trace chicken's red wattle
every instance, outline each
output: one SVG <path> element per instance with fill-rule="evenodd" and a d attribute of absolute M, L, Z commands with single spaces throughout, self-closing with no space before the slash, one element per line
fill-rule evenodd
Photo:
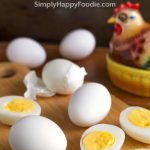
<path fill-rule="evenodd" d="M 117 36 L 118 35 L 119 36 L 122 32 L 122 28 L 120 24 L 116 24 L 115 23 L 114 30 Z"/>

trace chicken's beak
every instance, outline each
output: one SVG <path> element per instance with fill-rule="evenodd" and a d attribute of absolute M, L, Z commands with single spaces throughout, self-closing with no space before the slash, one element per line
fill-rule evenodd
<path fill-rule="evenodd" d="M 109 24 L 114 24 L 115 23 L 115 19 L 116 18 L 112 17 L 108 19 L 107 22 Z"/>

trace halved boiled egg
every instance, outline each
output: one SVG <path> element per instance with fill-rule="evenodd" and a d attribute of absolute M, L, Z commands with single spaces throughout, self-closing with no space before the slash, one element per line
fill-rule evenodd
<path fill-rule="evenodd" d="M 6 97 L 1 97 L 0 100 L 0 122 L 1 122 L 8 125 L 12 125 L 18 120 L 26 116 L 31 115 L 40 115 L 41 113 L 41 109 L 40 105 L 36 102 L 32 100 L 24 98 L 25 97 L 17 96 L 4 96 Z"/>
<path fill-rule="evenodd" d="M 134 139 L 144 143 L 146 143 L 150 144 L 150 110 L 141 107 L 135 106 L 133 107 L 129 107 L 122 111 L 120 115 L 120 124 L 123 129 L 128 135 Z"/>
<path fill-rule="evenodd" d="M 116 126 L 107 124 L 100 124 L 93 126 L 87 129 L 83 134 L 80 141 L 80 146 L 81 150 L 120 150 L 124 142 L 125 138 L 125 134 L 123 130 Z"/>

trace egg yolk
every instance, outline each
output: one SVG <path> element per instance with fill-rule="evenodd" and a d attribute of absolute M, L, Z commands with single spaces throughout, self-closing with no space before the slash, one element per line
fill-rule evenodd
<path fill-rule="evenodd" d="M 150 111 L 146 109 L 134 109 L 136 110 L 131 110 L 133 111 L 129 112 L 128 117 L 128 119 L 130 122 L 131 123 L 135 125 L 140 127 L 147 128 L 147 127 L 150 128 Z"/>
<path fill-rule="evenodd" d="M 25 99 L 19 99 L 21 98 L 12 100 L 5 105 L 3 109 L 11 112 L 24 113 L 32 112 L 33 108 L 34 110 L 35 105 L 31 100 Z"/>
<path fill-rule="evenodd" d="M 82 142 L 83 142 L 83 147 L 84 145 L 85 150 L 108 150 L 116 141 L 116 139 L 111 133 L 107 132 L 99 131 L 96 131 L 92 132 L 85 136 Z"/>

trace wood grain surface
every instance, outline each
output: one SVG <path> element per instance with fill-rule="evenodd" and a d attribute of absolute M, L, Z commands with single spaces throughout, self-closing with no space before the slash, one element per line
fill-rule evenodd
<path fill-rule="evenodd" d="M 105 55 L 108 49 L 102 48 L 98 48 L 91 56 L 84 60 L 76 62 L 80 65 L 85 67 L 89 75 L 86 77 L 86 81 L 91 81 L 100 82 L 107 86 L 110 91 L 111 91 L 112 95 L 112 106 L 111 110 L 109 114 L 103 122 L 104 123 L 114 124 L 119 126 L 119 115 L 122 110 L 128 106 L 128 105 L 121 101 L 122 100 L 127 102 L 128 104 L 144 106 L 145 107 L 150 107 L 150 102 L 148 98 L 139 97 L 122 91 L 117 88 L 111 83 L 107 74 L 105 59 Z M 68 145 L 67 150 L 79 150 L 79 143 L 81 135 L 87 128 L 81 128 L 76 126 L 71 123 L 68 117 L 67 110 L 68 103 L 70 99 L 70 96 L 65 96 L 57 95 L 50 98 L 41 99 L 43 98 L 38 98 L 38 101 L 42 108 L 42 115 L 56 122 L 63 130 L 66 136 L 68 141 Z M 19 68 L 18 73 L 13 74 L 12 76 L 0 75 L 0 92 L 0 96 L 17 94 L 18 95 L 23 95 L 25 88 L 22 82 L 23 77 L 25 73 L 29 69 L 23 67 L 26 71 L 19 71 L 23 69 Z M 10 127 L 7 126 L 0 123 L 0 150 L 10 150 L 8 142 L 8 135 Z M 137 148 L 150 148 L 150 145 L 143 144 L 132 139 L 127 136 L 124 144 L 122 150 L 131 150 Z M 47 51 L 48 56 L 47 60 L 51 60 L 51 59 L 60 57 L 58 50 L 58 46 L 45 44 L 44 45 Z M 0 43 L 0 61 L 6 61 L 5 50 L 7 43 Z M 4 64 L 0 64 L 0 73 L 1 75 L 1 68 L 5 68 Z M 36 70 L 39 75 L 41 74 L 41 67 Z M 15 77 L 17 74 L 21 74 L 17 78 Z M 120 101 L 117 97 L 121 97 Z M 13 68 L 15 67 L 10 67 Z"/>

